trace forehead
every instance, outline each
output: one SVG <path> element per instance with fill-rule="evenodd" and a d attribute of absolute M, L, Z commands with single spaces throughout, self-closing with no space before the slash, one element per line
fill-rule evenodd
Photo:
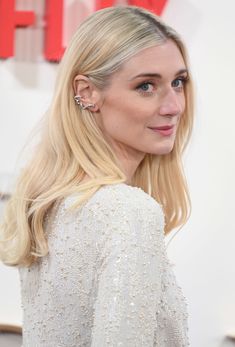
<path fill-rule="evenodd" d="M 144 49 L 131 58 L 123 64 L 119 74 L 123 76 L 124 75 L 130 78 L 134 75 L 144 73 L 147 71 L 152 73 L 161 74 L 164 78 L 164 75 L 175 75 L 176 72 L 182 69 L 185 69 L 186 67 L 184 60 L 180 51 L 176 44 L 171 40 L 169 40 L 159 45 Z"/>

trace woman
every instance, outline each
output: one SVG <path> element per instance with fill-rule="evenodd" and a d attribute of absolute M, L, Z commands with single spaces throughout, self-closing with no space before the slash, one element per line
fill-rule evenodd
<path fill-rule="evenodd" d="M 187 221 L 190 210 L 190 201 L 181 163 L 181 156 L 191 134 L 193 119 L 192 90 L 187 59 L 184 45 L 176 32 L 151 13 L 135 6 L 120 6 L 104 9 L 93 14 L 80 25 L 60 64 L 53 101 L 47 114 L 40 142 L 31 160 L 20 176 L 16 186 L 16 190 L 9 202 L 1 232 L 2 242 L 1 258 L 5 264 L 19 266 L 22 291 L 23 323 L 23 347 L 88 346 L 97 347 L 115 346 L 131 347 L 142 346 L 179 347 L 188 346 L 187 306 L 181 289 L 178 285 L 167 257 L 163 236 Z"/>

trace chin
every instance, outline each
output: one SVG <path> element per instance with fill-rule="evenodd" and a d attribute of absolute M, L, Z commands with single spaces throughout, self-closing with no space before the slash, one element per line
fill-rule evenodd
<path fill-rule="evenodd" d="M 161 155 L 168 154 L 173 150 L 174 146 L 174 144 L 172 144 L 170 145 L 160 146 L 155 150 L 152 152 L 151 152 L 152 154 Z"/>
<path fill-rule="evenodd" d="M 173 146 L 171 149 L 159 150 L 154 151 L 150 151 L 146 152 L 146 153 L 154 155 L 166 155 L 170 153 L 171 151 L 172 153 L 173 148 Z"/>
<path fill-rule="evenodd" d="M 156 154 L 162 155 L 165 155 L 170 153 L 171 151 L 172 153 L 173 148 L 172 146 L 172 148 L 167 150 L 167 149 L 164 151 L 162 151 Z"/>

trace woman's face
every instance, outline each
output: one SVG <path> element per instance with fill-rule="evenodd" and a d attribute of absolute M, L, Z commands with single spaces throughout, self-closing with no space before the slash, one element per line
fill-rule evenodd
<path fill-rule="evenodd" d="M 167 154 L 173 149 L 176 133 L 180 118 L 185 109 L 185 97 L 184 86 L 187 75 L 186 67 L 182 56 L 174 41 L 168 40 L 167 42 L 153 47 L 144 49 L 122 65 L 121 69 L 112 75 L 109 86 L 102 93 L 102 101 L 99 115 L 103 132 L 107 137 L 113 148 L 127 157 L 129 154 L 142 157 L 147 153 L 158 154 Z M 172 126 L 172 130 L 161 132 L 150 128 Z"/>

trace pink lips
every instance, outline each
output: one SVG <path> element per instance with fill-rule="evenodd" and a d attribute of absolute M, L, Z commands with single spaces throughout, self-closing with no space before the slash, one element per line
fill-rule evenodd
<path fill-rule="evenodd" d="M 154 131 L 159 133 L 163 135 L 164 136 L 168 136 L 172 134 L 174 130 L 174 125 L 170 126 L 166 126 L 168 125 L 165 126 L 150 128 L 151 129 Z"/>
<path fill-rule="evenodd" d="M 172 129 L 174 126 L 175 125 L 164 125 L 166 126 L 155 127 L 151 127 L 151 129 L 164 130 Z"/>

